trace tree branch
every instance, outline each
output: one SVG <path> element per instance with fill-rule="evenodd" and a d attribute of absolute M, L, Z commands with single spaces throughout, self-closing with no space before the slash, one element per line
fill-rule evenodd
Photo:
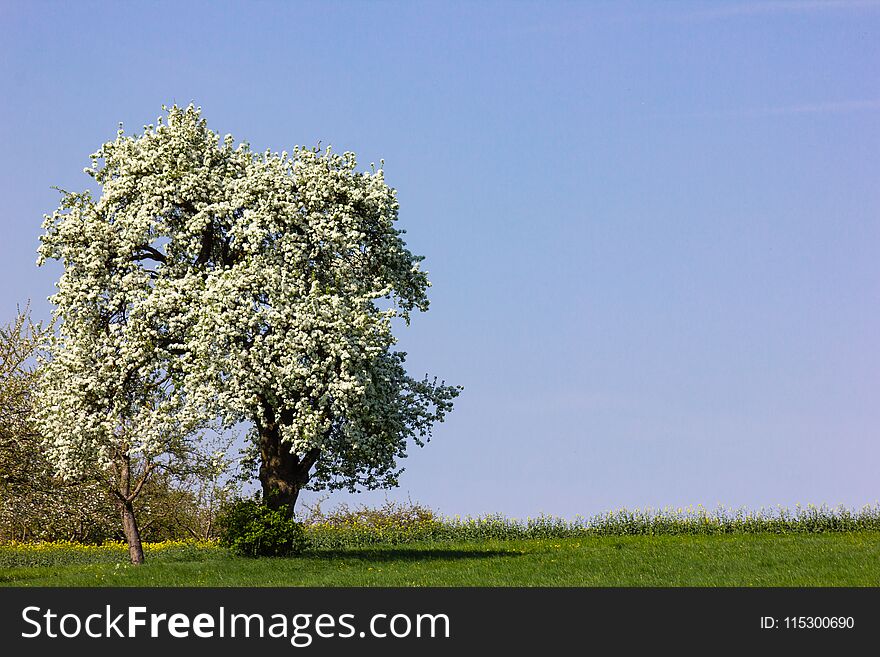
<path fill-rule="evenodd" d="M 312 466 L 313 466 L 320 456 L 321 451 L 317 448 L 312 448 L 306 452 L 297 467 L 298 473 L 298 478 L 302 484 L 307 483 L 309 478 L 309 472 Z"/>
<path fill-rule="evenodd" d="M 134 489 L 124 500 L 131 503 L 139 494 L 148 477 L 148 476 L 155 466 L 155 463 L 147 463 L 145 466 L 141 477 Z"/>
<path fill-rule="evenodd" d="M 214 234 L 213 225 L 209 223 L 202 235 L 201 247 L 195 263 L 196 266 L 203 265 L 207 263 L 212 255 L 214 250 Z"/>
<path fill-rule="evenodd" d="M 139 261 L 149 259 L 162 263 L 166 263 L 167 259 L 165 255 L 160 252 L 156 249 L 148 245 L 140 245 L 135 248 L 141 251 L 141 253 L 135 253 L 132 260 Z"/>

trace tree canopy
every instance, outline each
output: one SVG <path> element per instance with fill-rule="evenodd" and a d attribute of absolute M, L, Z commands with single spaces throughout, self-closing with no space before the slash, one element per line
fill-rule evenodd
<path fill-rule="evenodd" d="M 444 419 L 461 387 L 408 376 L 391 327 L 395 317 L 409 323 L 412 311 L 427 311 L 429 279 L 397 230 L 398 202 L 381 169 L 358 173 L 355 155 L 296 147 L 291 153 L 253 152 L 248 145 L 210 131 L 198 108 L 174 106 L 139 135 L 127 136 L 122 130 L 93 155 L 87 173 L 102 187 L 100 196 L 65 192 L 59 209 L 45 219 L 39 260 L 59 259 L 65 267 L 53 299 L 60 328 L 44 377 L 45 410 L 39 415 L 60 470 L 73 472 L 88 462 L 114 468 L 114 459 L 126 454 L 154 458 L 219 418 L 225 427 L 249 421 L 259 457 L 264 500 L 275 508 L 292 508 L 300 488 L 382 487 L 396 484 L 409 441 L 421 445 L 430 437 L 433 424 Z"/>

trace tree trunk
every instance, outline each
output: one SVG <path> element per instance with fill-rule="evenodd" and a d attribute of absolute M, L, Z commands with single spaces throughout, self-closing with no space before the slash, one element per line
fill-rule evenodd
<path fill-rule="evenodd" d="M 294 508 L 299 492 L 309 479 L 309 471 L 321 452 L 313 448 L 302 458 L 290 451 L 290 445 L 282 443 L 279 426 L 274 420 L 274 414 L 266 413 L 269 417 L 269 421 L 257 423 L 261 461 L 259 475 L 262 487 L 263 503 L 273 510 L 283 510 L 293 517 Z"/>
<path fill-rule="evenodd" d="M 135 516 L 132 502 L 119 500 L 117 504 L 122 520 L 124 534 L 129 547 L 130 560 L 132 564 L 139 565 L 144 562 L 144 555 L 140 535 Z"/>
<path fill-rule="evenodd" d="M 133 500 L 138 494 L 150 471 L 150 466 L 146 466 L 141 480 L 132 494 L 131 482 L 132 472 L 130 459 L 126 454 L 119 464 L 119 469 L 114 468 L 119 478 L 117 482 L 119 488 L 115 491 L 116 503 L 122 521 L 124 534 L 129 547 L 130 562 L 138 566 L 144 562 L 144 555 L 139 530 L 134 513 Z"/>

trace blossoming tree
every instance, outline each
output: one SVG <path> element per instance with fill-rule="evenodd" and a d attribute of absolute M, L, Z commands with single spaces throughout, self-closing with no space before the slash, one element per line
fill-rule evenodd
<path fill-rule="evenodd" d="M 61 208 L 45 221 L 40 257 L 62 259 L 66 267 L 54 298 L 62 328 L 47 373 L 47 406 L 41 417 L 52 436 L 60 469 L 90 460 L 112 470 L 134 453 L 147 464 L 218 417 L 226 427 L 246 420 L 259 456 L 263 499 L 270 507 L 291 511 L 301 488 L 372 488 L 396 485 L 409 440 L 423 446 L 435 422 L 444 420 L 461 388 L 407 375 L 403 353 L 394 351 L 393 318 L 409 323 L 413 310 L 426 311 L 429 281 L 395 227 L 398 209 L 395 191 L 385 183 L 382 169 L 357 173 L 355 155 L 297 148 L 291 153 L 253 153 L 248 145 L 210 131 L 198 108 L 173 108 L 140 135 L 126 137 L 122 131 L 94 155 L 87 171 L 103 189 L 97 202 L 88 194 L 66 194 Z"/>
<path fill-rule="evenodd" d="M 141 563 L 144 557 L 133 505 L 153 469 L 176 454 L 188 452 L 187 443 L 204 422 L 188 403 L 184 391 L 171 380 L 175 372 L 155 351 L 156 335 L 151 305 L 154 293 L 152 276 L 131 253 L 133 235 L 117 217 L 125 211 L 103 197 L 96 201 L 87 193 L 65 193 L 61 207 L 45 220 L 39 262 L 51 257 L 62 261 L 65 267 L 52 298 L 60 331 L 48 342 L 48 360 L 41 366 L 34 416 L 58 474 L 67 480 L 93 476 L 103 480 L 115 498 L 133 563 Z"/>

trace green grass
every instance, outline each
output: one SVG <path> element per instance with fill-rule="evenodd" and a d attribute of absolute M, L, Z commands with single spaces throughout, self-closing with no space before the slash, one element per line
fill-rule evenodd
<path fill-rule="evenodd" d="M 880 586 L 880 531 L 843 532 L 778 534 L 769 533 L 697 535 L 641 535 L 416 543 L 316 550 L 299 557 L 251 559 L 234 556 L 217 546 L 184 544 L 147 550 L 147 563 L 138 568 L 126 564 L 124 547 L 91 548 L 91 552 L 72 547 L 38 549 L 32 546 L 0 546 L 0 585 L 13 586 Z"/>

